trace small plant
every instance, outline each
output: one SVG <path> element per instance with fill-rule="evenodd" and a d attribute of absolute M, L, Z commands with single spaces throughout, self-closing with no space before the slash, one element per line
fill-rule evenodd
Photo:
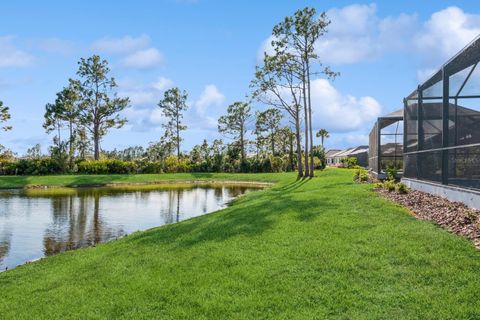
<path fill-rule="evenodd" d="M 376 189 L 380 189 L 384 187 L 383 183 L 379 182 L 375 182 L 377 183 L 374 183 L 374 188 Z"/>
<path fill-rule="evenodd" d="M 396 189 L 397 193 L 403 194 L 407 194 L 408 192 L 408 188 L 406 184 L 404 183 L 399 183 L 396 185 Z"/>
<path fill-rule="evenodd" d="M 355 169 L 353 180 L 358 183 L 367 182 L 369 181 L 369 176 L 368 171 L 362 168 L 358 169 Z"/>
<path fill-rule="evenodd" d="M 386 169 L 386 172 L 387 180 L 391 180 L 395 181 L 397 177 L 397 172 L 398 172 L 396 168 L 392 166 Z"/>
<path fill-rule="evenodd" d="M 396 185 L 394 181 L 392 180 L 386 180 L 383 184 L 384 188 L 390 192 L 391 192 L 395 191 L 396 187 Z"/>
<path fill-rule="evenodd" d="M 357 158 L 353 157 L 348 157 L 340 160 L 342 167 L 351 169 L 357 166 Z"/>

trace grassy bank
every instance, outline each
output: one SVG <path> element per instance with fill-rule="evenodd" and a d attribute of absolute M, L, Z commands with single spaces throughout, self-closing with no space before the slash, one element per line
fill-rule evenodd
<path fill-rule="evenodd" d="M 181 181 L 204 180 L 232 180 L 249 181 L 272 182 L 280 181 L 284 176 L 280 174 L 240 174 L 218 173 L 179 173 L 175 174 L 156 174 L 106 175 L 63 175 L 41 176 L 0 176 L 0 189 L 22 188 L 30 186 L 36 186 L 40 185 L 44 186 L 63 187 L 86 186 L 95 185 L 149 183 L 154 183 L 164 181 Z"/>
<path fill-rule="evenodd" d="M 224 210 L 177 224 L 137 233 L 117 241 L 91 248 L 68 252 L 0 274 L 0 314 L 2 319 L 43 318 L 152 319 L 324 319 L 480 319 L 480 254 L 467 240 L 449 233 L 427 222 L 419 221 L 410 216 L 407 211 L 380 198 L 366 186 L 351 183 L 351 172 L 344 170 L 326 170 L 313 180 L 295 181 L 295 174 L 238 175 L 203 175 L 196 178 L 232 180 L 236 178 L 278 182 L 274 187 L 246 195 Z M 72 180 L 62 182 L 60 177 L 31 178 L 34 184 L 69 184 L 77 178 L 69 176 Z M 192 175 L 156 175 L 155 179 L 191 179 Z M 138 179 L 138 176 L 102 178 L 111 181 Z M 10 185 L 21 186 L 22 181 L 10 180 Z"/>

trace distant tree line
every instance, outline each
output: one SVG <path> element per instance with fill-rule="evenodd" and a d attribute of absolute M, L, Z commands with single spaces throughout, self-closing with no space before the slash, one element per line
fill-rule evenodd
<path fill-rule="evenodd" d="M 315 51 L 314 44 L 324 34 L 330 22 L 324 13 L 317 15 L 315 9 L 306 8 L 297 12 L 291 17 L 287 17 L 273 28 L 272 54 L 265 54 L 261 65 L 257 67 L 251 85 L 252 92 L 247 100 L 233 102 L 218 120 L 218 132 L 229 142 L 219 139 L 209 142 L 205 140 L 188 151 L 182 151 L 183 133 L 188 129 L 183 120 L 184 114 L 188 109 L 187 92 L 176 87 L 166 90 L 158 105 L 166 121 L 162 126 L 163 132 L 158 141 L 149 143 L 148 147 L 134 146 L 121 150 L 102 151 L 101 142 L 111 129 L 120 128 L 128 122 L 121 114 L 130 104 L 129 98 L 116 95 L 117 83 L 110 73 L 108 62 L 97 55 L 79 61 L 75 79 L 69 79 L 67 85 L 58 92 L 54 101 L 46 105 L 43 126 L 46 132 L 53 135 L 53 143 L 46 155 L 42 154 L 39 144 L 28 150 L 25 156 L 19 158 L 0 146 L 0 174 L 49 174 L 74 172 L 85 173 L 126 173 L 197 172 L 264 172 L 297 171 L 299 177 L 313 177 L 315 169 L 322 169 L 325 165 L 323 142 L 329 135 L 325 129 L 319 130 L 316 135 L 321 141 L 321 146 L 314 146 L 313 139 L 311 91 L 311 79 L 321 74 L 331 80 L 339 74 L 322 64 Z M 0 100 L 0 124 L 6 122 L 10 117 L 9 109 Z M 258 103 L 264 106 L 264 110 L 252 111 L 252 103 Z M 10 130 L 10 126 L 2 126 L 2 130 Z"/>

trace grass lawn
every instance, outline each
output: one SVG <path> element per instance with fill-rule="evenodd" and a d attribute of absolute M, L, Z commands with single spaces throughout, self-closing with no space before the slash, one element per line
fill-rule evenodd
<path fill-rule="evenodd" d="M 242 196 L 229 208 L 209 215 L 131 235 L 123 239 L 95 247 L 65 253 L 0 274 L 0 319 L 55 319 L 84 318 L 107 319 L 356 319 L 480 319 L 480 253 L 467 240 L 449 233 L 430 223 L 416 220 L 405 210 L 380 198 L 370 190 L 370 186 L 353 184 L 350 171 L 330 168 L 311 180 L 295 181 L 295 174 L 232 175 L 224 174 L 201 175 L 111 176 L 78 176 L 23 178 L 0 178 L 0 187 L 21 187 L 25 183 L 64 185 L 86 181 L 123 182 L 144 180 L 205 178 L 209 179 L 278 181 L 274 187 Z"/>

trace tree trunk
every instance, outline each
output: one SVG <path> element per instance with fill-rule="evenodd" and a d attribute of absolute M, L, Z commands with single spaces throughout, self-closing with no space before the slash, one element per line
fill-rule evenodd
<path fill-rule="evenodd" d="M 306 78 L 304 73 L 303 78 L 302 89 L 303 93 L 304 111 L 304 120 L 305 142 L 305 148 L 304 152 L 305 162 L 305 177 L 310 176 L 309 157 L 309 125 L 308 108 L 306 90 Z"/>
<path fill-rule="evenodd" d="M 177 132 L 177 158 L 180 159 L 180 143 L 178 130 Z"/>
<path fill-rule="evenodd" d="M 290 170 L 293 170 L 294 166 L 293 161 L 293 134 L 289 134 L 289 164 Z"/>
<path fill-rule="evenodd" d="M 99 160 L 100 158 L 100 154 L 99 133 L 99 129 L 97 125 L 95 125 L 94 130 L 93 136 L 94 140 L 94 160 Z"/>
<path fill-rule="evenodd" d="M 58 139 L 57 145 L 60 149 L 61 141 L 61 129 L 60 124 L 57 125 Z"/>
<path fill-rule="evenodd" d="M 296 136 L 297 154 L 297 164 L 298 176 L 299 178 L 303 177 L 302 157 L 301 138 L 300 130 L 299 111 L 296 118 L 295 119 L 295 132 Z"/>
<path fill-rule="evenodd" d="M 179 117 L 177 113 L 176 120 L 176 130 L 177 154 L 177 159 L 180 159 L 180 141 L 179 130 L 180 132 L 179 125 Z M 177 106 L 177 111 L 178 109 L 178 104 Z"/>
<path fill-rule="evenodd" d="M 244 162 L 245 158 L 244 140 L 244 128 L 242 124 L 240 134 L 241 154 L 241 159 L 242 163 Z"/>
<path fill-rule="evenodd" d="M 71 120 L 70 119 L 69 126 L 69 131 L 70 135 L 69 142 L 69 169 L 72 170 L 73 170 L 73 165 L 74 151 L 74 147 L 73 143 L 74 139 L 73 128 L 73 124 Z"/>
<path fill-rule="evenodd" d="M 311 90 L 310 81 L 310 76 L 309 63 L 307 59 L 306 66 L 306 72 L 307 70 L 306 76 L 307 82 L 308 104 L 309 131 L 310 147 L 310 177 L 314 177 L 314 165 L 313 156 L 314 158 L 313 149 L 313 139 L 312 118 L 311 103 L 311 99 L 310 88 Z"/>
<path fill-rule="evenodd" d="M 272 129 L 271 136 L 271 143 L 272 151 L 272 155 L 275 156 L 275 143 L 274 141 L 275 137 L 274 132 Z"/>

